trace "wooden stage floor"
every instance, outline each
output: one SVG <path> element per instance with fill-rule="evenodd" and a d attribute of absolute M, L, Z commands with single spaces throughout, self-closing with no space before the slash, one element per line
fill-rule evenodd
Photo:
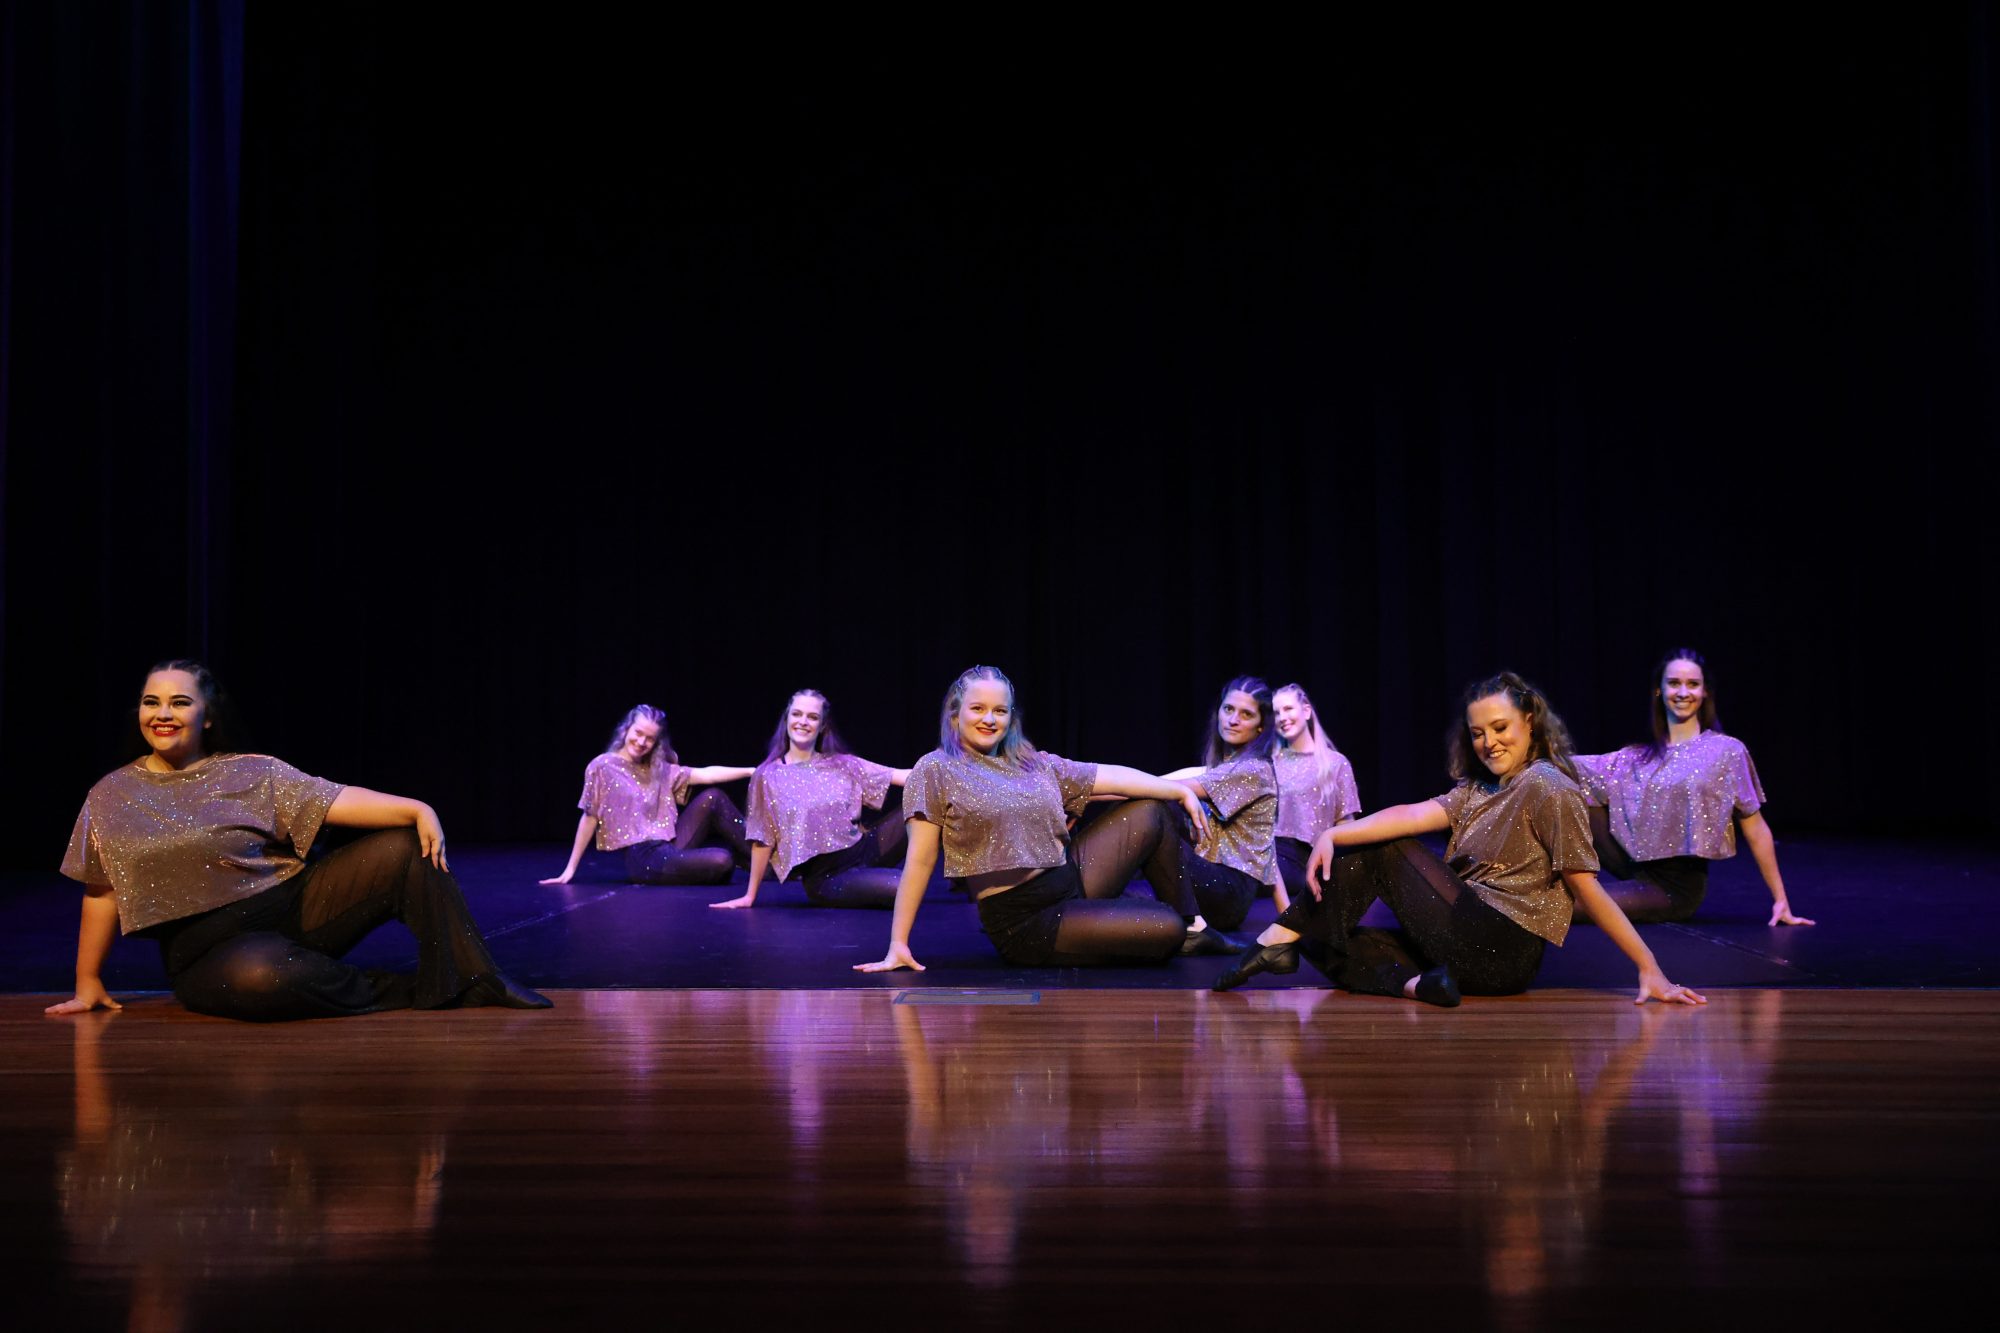
<path fill-rule="evenodd" d="M 1607 992 L 1548 991 L 1446 1011 L 1320 989 L 955 991 L 925 989 L 559 991 L 554 1012 L 466 1011 L 257 1027 L 191 1016 L 157 994 L 78 1020 L 45 1019 L 46 996 L 0 995 L 0 1163 L 10 1328 L 552 1328 L 616 1318 L 644 1327 L 1161 1328 L 1415 1323 L 1418 1328 L 1842 1328 L 1943 1317 L 1988 1290 L 2000 1250 L 1991 1201 L 2000 1182 L 2000 992 L 1755 989 L 1720 990 L 1706 1011 L 1637 1008 Z"/>

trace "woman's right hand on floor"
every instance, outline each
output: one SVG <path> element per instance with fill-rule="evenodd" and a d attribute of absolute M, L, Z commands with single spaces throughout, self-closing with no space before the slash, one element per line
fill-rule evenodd
<path fill-rule="evenodd" d="M 80 983 L 73 998 L 47 1007 L 45 1013 L 51 1015 L 63 1015 L 89 1012 L 101 1006 L 113 1010 L 121 1010 L 122 1006 L 107 992 L 100 982 Z"/>
<path fill-rule="evenodd" d="M 906 968 L 921 972 L 925 970 L 924 966 L 917 962 L 907 946 L 892 943 L 885 957 L 878 962 L 855 965 L 853 970 L 865 972 L 880 972 Z"/>
<path fill-rule="evenodd" d="M 565 885 L 570 883 L 574 872 L 567 870 L 556 877 L 539 880 L 540 885 Z"/>

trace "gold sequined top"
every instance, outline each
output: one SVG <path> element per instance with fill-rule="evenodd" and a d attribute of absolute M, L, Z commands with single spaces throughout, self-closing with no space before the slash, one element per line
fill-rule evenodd
<path fill-rule="evenodd" d="M 1278 778 L 1271 762 L 1247 757 L 1227 760 L 1202 772 L 1198 778 L 1206 794 L 1209 814 L 1207 835 L 1196 842 L 1196 850 L 1202 858 L 1240 871 L 1265 884 L 1278 883 L 1274 836 L 1279 806 Z"/>
<path fill-rule="evenodd" d="M 248 898 L 278 885 L 300 871 L 328 811 L 344 786 L 306 774 L 269 755 L 218 753 L 178 771 L 154 771 L 143 758 L 110 773 L 94 784 L 78 816 L 60 872 L 84 883 L 111 885 L 123 932 L 130 933 Z"/>
<path fill-rule="evenodd" d="M 857 819 L 863 806 L 880 809 L 892 784 L 893 770 L 850 754 L 832 755 L 816 754 L 804 762 L 788 763 L 781 757 L 760 765 L 750 779 L 744 831 L 749 841 L 771 847 L 771 863 L 780 882 L 796 866 L 816 856 L 853 846 L 863 835 Z"/>
<path fill-rule="evenodd" d="M 645 841 L 672 841 L 676 830 L 677 806 L 673 795 L 679 767 L 669 762 L 636 765 L 620 752 L 599 754 L 588 766 L 579 807 L 599 820 L 594 845 L 601 851 L 614 851 Z"/>
<path fill-rule="evenodd" d="M 1028 767 L 966 750 L 954 755 L 938 748 L 918 761 L 906 781 L 903 800 L 904 818 L 923 818 L 940 826 L 946 877 L 955 880 L 1011 869 L 1053 867 L 1064 862 L 1068 819 L 1082 812 L 1095 785 L 1098 765 L 1070 761 L 1046 752 L 1038 752 Z"/>
<path fill-rule="evenodd" d="M 1275 761 L 1279 791 L 1279 805 L 1275 835 L 1311 843 L 1334 824 L 1357 817 L 1361 808 L 1351 762 L 1337 751 L 1332 751 L 1326 780 L 1319 780 L 1318 753 L 1303 753 L 1283 747 L 1277 753 Z"/>
<path fill-rule="evenodd" d="M 1559 877 L 1565 872 L 1595 872 L 1599 869 L 1581 789 L 1548 760 L 1538 760 L 1503 783 L 1464 781 L 1436 799 L 1450 818 L 1451 832 L 1445 856 L 1451 871 L 1469 884 L 1482 900 L 1536 935 L 1559 945 L 1565 940 L 1573 904 Z"/>
<path fill-rule="evenodd" d="M 1634 860 L 1645 861 L 1686 856 L 1721 860 L 1735 855 L 1735 817 L 1756 813 L 1764 802 L 1764 793 L 1748 750 L 1736 737 L 1707 729 L 1684 741 L 1668 745 L 1659 760 L 1649 760 L 1644 746 L 1631 746 L 1609 754 L 1574 757 L 1590 800 L 1607 808 L 1611 834 Z"/>

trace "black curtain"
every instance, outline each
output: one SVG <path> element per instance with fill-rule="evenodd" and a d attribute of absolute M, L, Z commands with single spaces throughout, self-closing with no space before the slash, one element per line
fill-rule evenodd
<path fill-rule="evenodd" d="M 1857 18 L 1734 15 L 1729 32 L 1640 30 L 1635 19 L 1351 20 L 1331 45 L 1271 35 L 1134 62 L 1074 54 L 875 56 L 864 36 L 782 59 L 727 35 L 585 14 L 512 20 L 195 4 L 13 15 L 5 215 L 5 640 L 0 721 L 14 756 L 37 761 L 8 855 L 49 864 L 88 781 L 117 759 L 146 661 L 199 651 L 231 682 L 262 746 L 326 775 L 432 799 L 459 839 L 560 838 L 583 764 L 630 703 L 657 701 L 691 762 L 753 762 L 792 687 L 824 689 L 863 753 L 905 764 L 933 743 L 939 694 L 961 666 L 993 660 L 1015 676 L 1032 735 L 1054 750 L 1161 769 L 1192 761 L 1219 683 L 1242 670 L 1307 684 L 1375 806 L 1442 790 L 1442 735 L 1466 680 L 1509 665 L 1542 682 L 1590 750 L 1639 738 L 1651 661 L 1679 642 L 1708 652 L 1726 724 L 1753 747 L 1779 828 L 1984 832 L 1996 796 L 1982 667 L 1990 660 L 1997 320 L 1990 10 L 1981 4 Z"/>

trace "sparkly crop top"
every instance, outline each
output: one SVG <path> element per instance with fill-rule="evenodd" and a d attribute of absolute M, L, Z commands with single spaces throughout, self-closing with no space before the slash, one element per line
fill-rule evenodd
<path fill-rule="evenodd" d="M 940 827 L 946 878 L 959 880 L 1000 870 L 1054 867 L 1064 862 L 1068 819 L 1082 812 L 1096 783 L 1097 766 L 1038 751 L 1028 767 L 967 750 L 954 755 L 940 748 L 920 758 L 906 781 L 903 800 L 904 818 L 924 818 Z"/>
<path fill-rule="evenodd" d="M 143 758 L 110 773 L 93 786 L 77 818 L 60 872 L 84 883 L 112 886 L 122 931 L 129 933 L 203 912 L 262 893 L 298 873 L 342 785 L 311 776 L 269 755 L 218 753 L 178 771 L 154 771 Z"/>
<path fill-rule="evenodd" d="M 744 834 L 751 841 L 769 846 L 776 877 L 782 881 L 795 866 L 820 855 L 853 846 L 863 835 L 857 820 L 863 806 L 880 809 L 894 778 L 891 769 L 848 755 L 815 755 L 805 762 L 787 763 L 781 758 L 769 761 L 757 768 L 749 784 Z"/>
<path fill-rule="evenodd" d="M 1360 801 L 1351 763 L 1345 756 L 1333 751 L 1326 780 L 1321 782 L 1318 775 L 1318 754 L 1279 749 L 1275 761 L 1280 793 L 1276 835 L 1312 844 L 1325 830 L 1360 813 Z"/>
<path fill-rule="evenodd" d="M 1735 855 L 1735 818 L 1756 813 L 1764 802 L 1764 792 L 1746 746 L 1723 732 L 1704 730 L 1685 741 L 1667 746 L 1659 759 L 1649 759 L 1644 746 L 1631 746 L 1609 754 L 1574 757 L 1586 791 L 1594 802 L 1607 807 L 1611 835 L 1638 862 L 1688 856 L 1717 860 Z"/>
<path fill-rule="evenodd" d="M 1501 785 L 1466 780 L 1436 799 L 1449 816 L 1451 831 L 1445 858 L 1452 872 L 1468 883 L 1483 901 L 1535 934 L 1560 946 L 1572 917 L 1572 901 L 1558 879 L 1564 872 L 1595 872 L 1599 869 L 1581 789 L 1550 761 L 1540 759 Z"/>

